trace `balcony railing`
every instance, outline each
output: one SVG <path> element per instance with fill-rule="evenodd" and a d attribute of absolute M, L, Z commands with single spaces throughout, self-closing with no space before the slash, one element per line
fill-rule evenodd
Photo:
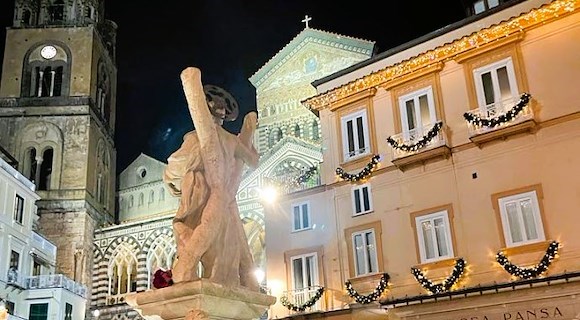
<path fill-rule="evenodd" d="M 20 277 L 17 270 L 8 270 L 7 279 L 8 284 L 16 286 L 22 289 L 29 290 L 39 289 L 62 288 L 82 297 L 86 299 L 88 296 L 88 292 L 87 287 L 72 280 L 61 274 L 51 275 L 44 275 L 25 277 Z"/>
<path fill-rule="evenodd" d="M 52 258 L 56 257 L 57 249 L 57 247 L 41 235 L 33 231 L 32 234 L 32 239 L 31 243 L 33 247 L 34 248 L 39 251 L 44 252 L 51 256 Z"/>
<path fill-rule="evenodd" d="M 534 119 L 534 114 L 529 102 L 530 96 L 524 93 L 521 97 L 510 98 L 502 101 L 471 110 L 464 115 L 467 121 L 469 136 L 471 137 L 502 129 L 507 127 L 511 127 L 523 122 Z"/>
<path fill-rule="evenodd" d="M 284 291 L 283 294 L 288 300 L 288 302 L 292 304 L 297 306 L 301 306 L 308 302 L 312 298 L 317 295 L 318 292 L 321 287 L 319 286 L 311 286 L 300 289 Z M 323 298 L 322 297 L 315 302 L 311 307 L 307 309 L 309 312 L 322 311 L 325 309 Z"/>
<path fill-rule="evenodd" d="M 420 127 L 394 135 L 389 137 L 388 141 L 393 148 L 393 159 L 398 159 L 402 158 L 436 148 L 441 146 L 446 145 L 446 134 L 441 122 L 439 122 L 431 126 L 425 127 Z"/>

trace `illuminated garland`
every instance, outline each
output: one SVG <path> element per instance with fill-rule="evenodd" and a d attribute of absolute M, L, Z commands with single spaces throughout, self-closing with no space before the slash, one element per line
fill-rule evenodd
<path fill-rule="evenodd" d="M 313 174 L 317 172 L 317 166 L 311 166 L 308 170 L 295 179 L 294 183 L 296 184 L 300 184 L 305 182 L 309 180 L 312 176 Z"/>
<path fill-rule="evenodd" d="M 350 297 L 354 298 L 357 303 L 364 304 L 368 304 L 378 299 L 387 287 L 390 276 L 386 273 L 384 273 L 381 278 L 378 285 L 373 292 L 368 295 L 360 295 L 353 287 L 349 279 L 345 283 L 346 289 Z"/>
<path fill-rule="evenodd" d="M 285 296 L 281 297 L 280 300 L 281 304 L 290 310 L 295 311 L 303 311 L 307 308 L 313 306 L 321 297 L 324 291 L 324 287 L 319 287 L 321 288 L 317 289 L 316 294 L 303 304 L 299 305 L 296 305 L 289 302 L 287 297 Z"/>
<path fill-rule="evenodd" d="M 442 126 L 442 122 L 437 122 L 421 139 L 415 143 L 410 145 L 406 144 L 400 144 L 395 140 L 391 136 L 387 137 L 387 141 L 394 149 L 398 149 L 407 152 L 412 151 L 416 151 L 425 147 L 433 138 L 437 136 Z"/>
<path fill-rule="evenodd" d="M 504 114 L 498 116 L 490 119 L 483 119 L 477 115 L 475 115 L 469 112 L 465 112 L 463 116 L 469 122 L 475 125 L 479 126 L 483 126 L 492 128 L 502 124 L 513 120 L 523 109 L 529 102 L 531 95 L 527 93 L 523 93 L 520 98 L 517 104 Z"/>
<path fill-rule="evenodd" d="M 452 286 L 456 283 L 463 273 L 465 266 L 465 262 L 462 258 L 456 259 L 455 265 L 452 272 L 450 276 L 446 278 L 443 282 L 439 284 L 435 284 L 424 275 L 422 271 L 416 268 L 411 268 L 412 273 L 415 277 L 417 281 L 421 284 L 421 286 L 429 291 L 434 294 L 446 292 L 450 290 Z"/>
<path fill-rule="evenodd" d="M 335 171 L 338 176 L 343 180 L 347 180 L 352 182 L 357 181 L 364 179 L 370 175 L 376 168 L 380 160 L 380 155 L 374 155 L 371 160 L 360 172 L 355 174 L 351 174 L 346 172 L 342 168 L 338 167 Z"/>
<path fill-rule="evenodd" d="M 539 264 L 533 267 L 527 268 L 522 268 L 515 265 L 510 262 L 509 261 L 503 252 L 499 251 L 496 255 L 496 259 L 499 264 L 509 273 L 522 279 L 528 279 L 537 277 L 547 270 L 552 261 L 555 257 L 558 251 L 559 245 L 558 241 L 552 241 L 548 247 L 544 255 Z"/>

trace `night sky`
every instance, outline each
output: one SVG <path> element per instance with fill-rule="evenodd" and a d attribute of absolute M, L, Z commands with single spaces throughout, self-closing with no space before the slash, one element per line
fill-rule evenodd
<path fill-rule="evenodd" d="M 253 0 L 139 1 L 107 0 L 105 17 L 117 23 L 117 65 L 118 71 L 116 141 L 118 173 L 142 152 L 163 161 L 180 145 L 183 134 L 193 128 L 188 112 L 179 77 L 181 70 L 188 66 L 197 66 L 202 70 L 202 82 L 220 86 L 231 92 L 241 106 L 239 120 L 227 124 L 226 129 L 237 134 L 244 114 L 256 108 L 255 89 L 247 79 L 304 29 L 304 15 L 312 17 L 309 27 L 372 41 L 379 53 L 460 20 L 465 16 L 461 0 L 426 1 L 361 1 L 343 5 L 336 1 L 316 0 Z M 11 26 L 14 6 L 14 0 L 0 0 L 0 55 L 4 55 L 5 27 Z"/>

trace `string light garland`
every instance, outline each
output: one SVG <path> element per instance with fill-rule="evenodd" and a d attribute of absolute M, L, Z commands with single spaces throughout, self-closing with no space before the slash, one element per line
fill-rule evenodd
<path fill-rule="evenodd" d="M 294 180 L 294 184 L 301 184 L 309 180 L 317 171 L 317 166 L 312 166 L 309 168 L 302 174 Z"/>
<path fill-rule="evenodd" d="M 554 0 L 536 9 L 470 34 L 444 45 L 440 46 L 398 63 L 377 71 L 339 87 L 309 98 L 302 102 L 304 106 L 312 110 L 319 110 L 329 106 L 338 101 L 369 89 L 377 87 L 426 67 L 452 60 L 457 56 L 498 40 L 503 39 L 511 35 L 520 34 L 552 20 L 564 17 L 580 8 L 580 1 L 572 0 Z"/>
<path fill-rule="evenodd" d="M 451 274 L 443 282 L 439 284 L 435 284 L 423 274 L 423 272 L 417 268 L 411 268 L 412 273 L 421 286 L 433 294 L 443 293 L 449 291 L 462 275 L 464 271 L 466 263 L 463 258 L 460 258 L 455 261 L 455 265 Z"/>
<path fill-rule="evenodd" d="M 556 241 L 552 241 L 548 247 L 544 255 L 539 263 L 535 267 L 525 268 L 519 267 L 511 263 L 502 251 L 498 252 L 496 255 L 496 261 L 509 273 L 514 276 L 518 277 L 522 279 L 528 279 L 537 277 L 547 270 L 553 260 L 556 256 L 559 248 L 559 243 Z"/>
<path fill-rule="evenodd" d="M 312 307 L 321 297 L 324 291 L 324 287 L 319 287 L 321 288 L 318 288 L 314 296 L 312 296 L 309 300 L 302 304 L 298 305 L 293 304 L 289 302 L 287 297 L 285 296 L 281 297 L 280 300 L 281 304 L 290 310 L 295 311 L 303 311 L 307 308 Z"/>
<path fill-rule="evenodd" d="M 529 93 L 523 93 L 520 98 L 517 104 L 504 114 L 498 116 L 490 119 L 483 119 L 477 115 L 475 115 L 469 112 L 465 112 L 463 116 L 469 122 L 475 125 L 479 126 L 483 126 L 492 128 L 505 123 L 513 120 L 528 104 L 530 100 L 531 96 Z"/>
<path fill-rule="evenodd" d="M 395 140 L 391 136 L 387 137 L 387 141 L 394 149 L 398 149 L 407 152 L 413 152 L 421 149 L 425 147 L 433 138 L 437 136 L 439 132 L 442 127 L 442 122 L 437 122 L 428 132 L 415 143 L 410 145 L 408 144 L 400 144 Z"/>
<path fill-rule="evenodd" d="M 347 180 L 352 182 L 359 181 L 366 178 L 371 175 L 371 173 L 375 170 L 378 165 L 380 161 L 380 155 L 374 155 L 369 163 L 359 172 L 355 174 L 351 174 L 346 172 L 342 168 L 338 167 L 335 171 L 339 178 L 343 180 Z"/>
<path fill-rule="evenodd" d="M 371 294 L 367 295 L 360 295 L 353 287 L 349 279 L 345 283 L 346 289 L 350 297 L 354 298 L 357 303 L 364 304 L 368 304 L 372 302 L 377 300 L 382 294 L 388 285 L 388 281 L 390 277 L 387 273 L 383 273 L 379 282 L 377 286 Z"/>

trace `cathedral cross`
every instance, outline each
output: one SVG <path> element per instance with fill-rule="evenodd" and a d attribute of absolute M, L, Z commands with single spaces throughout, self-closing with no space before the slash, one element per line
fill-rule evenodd
<path fill-rule="evenodd" d="M 309 24 L 308 24 L 310 20 L 311 22 L 312 18 L 307 15 L 304 16 L 306 17 L 302 20 L 300 21 L 305 23 L 305 28 L 309 28 Z"/>

